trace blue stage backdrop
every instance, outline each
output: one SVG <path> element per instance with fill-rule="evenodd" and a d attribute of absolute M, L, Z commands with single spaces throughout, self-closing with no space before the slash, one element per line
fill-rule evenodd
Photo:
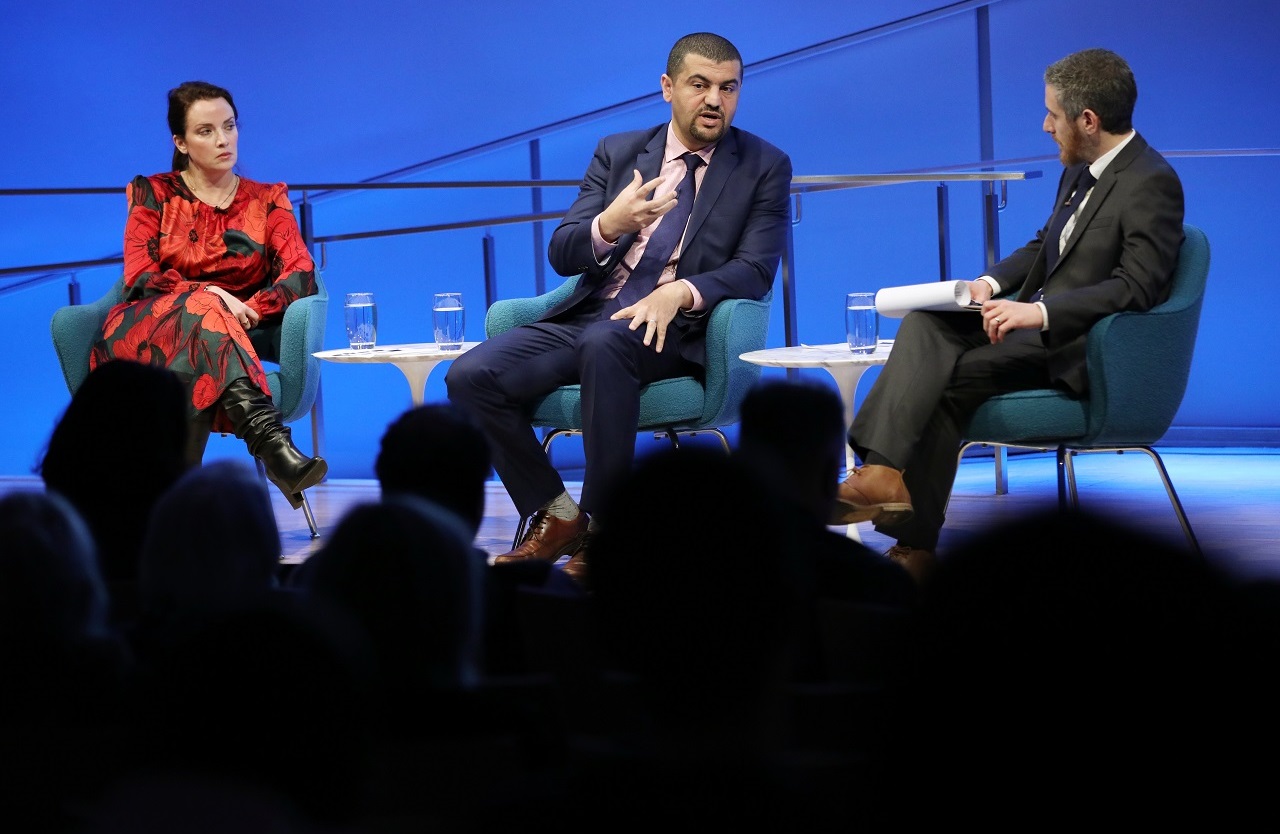
<path fill-rule="evenodd" d="M 111 187 L 111 194 L 88 196 L 0 196 L 0 269 L 119 256 L 125 211 L 124 184 L 133 176 L 167 169 L 172 149 L 165 123 L 165 92 L 182 80 L 205 79 L 231 89 L 241 113 L 241 174 L 292 185 L 392 181 L 579 179 L 600 134 L 661 123 L 670 111 L 656 94 L 670 44 L 688 31 L 715 30 L 737 43 L 748 66 L 736 123 L 789 151 L 798 175 L 935 171 L 994 160 L 1041 177 L 1011 184 L 998 226 L 1001 253 L 1023 242 L 1045 218 L 1060 168 L 1052 141 L 1043 132 L 1043 67 L 1073 50 L 1102 45 L 1127 56 L 1140 82 L 1136 126 L 1154 146 L 1169 154 L 1187 189 L 1187 221 L 1206 230 L 1214 252 L 1191 386 L 1167 443 L 1185 445 L 1280 446 L 1280 375 L 1274 371 L 1274 322 L 1279 317 L 1273 219 L 1280 214 L 1280 110 L 1268 104 L 1279 84 L 1280 6 L 1268 0 L 1176 1 L 1158 6 L 1091 0 L 998 0 L 990 2 L 793 3 L 781 11 L 773 0 L 744 0 L 726 9 L 655 0 L 651 19 L 679 25 L 624 26 L 614 34 L 600 5 L 579 0 L 531 5 L 515 0 L 478 0 L 462 5 L 336 2 L 224 3 L 205 20 L 155 0 L 98 4 L 49 0 L 10 9 L 0 33 L 0 111 L 7 115 L 0 189 Z M 562 281 L 545 263 L 551 220 L 327 243 L 323 272 L 332 295 L 326 346 L 342 346 L 341 295 L 372 290 L 380 303 L 380 342 L 430 341 L 430 294 L 461 290 L 467 305 L 466 338 L 483 338 L 485 240 L 490 239 L 499 297 L 528 295 Z M 806 195 L 795 231 L 797 340 L 810 344 L 841 341 L 843 293 L 940 277 L 935 182 Z M 85 301 L 100 295 L 120 273 L 111 267 L 0 276 L 4 315 L 0 475 L 29 475 L 68 396 L 49 340 L 49 320 L 75 278 Z M 317 237 L 564 210 L 575 188 L 553 187 L 535 196 L 527 189 L 462 189 L 355 193 L 309 190 Z M 322 446 L 336 478 L 369 478 L 381 431 L 409 402 L 409 388 L 392 366 L 324 366 Z M 949 190 L 952 277 L 973 277 L 984 265 L 980 186 L 952 185 Z M 573 441 L 561 441 L 556 459 L 569 473 L 581 462 Z M 210 456 L 244 455 L 238 440 L 214 438 Z M 769 344 L 785 344 L 781 301 L 775 304 Z M 428 401 L 445 397 L 439 371 L 427 386 Z M 295 426 L 301 446 L 313 442 L 307 424 Z M 139 443 L 145 443 L 146 415 L 139 415 Z"/>

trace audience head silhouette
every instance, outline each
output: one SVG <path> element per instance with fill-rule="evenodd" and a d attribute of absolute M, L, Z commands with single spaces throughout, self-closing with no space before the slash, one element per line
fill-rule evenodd
<path fill-rule="evenodd" d="M 624 670 L 637 675 L 656 715 L 675 732 L 693 737 L 737 734 L 741 744 L 754 744 L 753 729 L 762 700 L 783 670 L 795 602 L 794 575 L 785 554 L 782 525 L 754 474 L 737 460 L 720 453 L 694 448 L 660 451 L 641 459 L 632 473 L 607 498 L 592 555 L 594 593 L 606 652 Z M 655 529 L 654 504 L 662 505 L 661 530 Z"/>
<path fill-rule="evenodd" d="M 471 529 L 473 537 L 482 524 L 485 507 L 485 485 L 491 470 L 491 454 L 486 437 L 470 419 L 450 403 L 430 403 L 407 410 L 390 424 L 382 437 L 375 465 L 375 472 L 384 495 L 403 493 L 424 497 L 455 512 Z"/>
<path fill-rule="evenodd" d="M 298 570 L 298 582 L 314 596 L 351 615 L 369 636 L 388 698 L 397 706 L 410 707 L 429 691 L 468 684 L 475 672 L 481 619 L 481 572 L 485 566 L 472 548 L 469 533 L 453 513 L 414 495 L 392 495 L 380 501 L 356 505 L 345 514 L 325 544 Z"/>
<path fill-rule="evenodd" d="M 170 637 L 191 625 L 238 606 L 275 587 L 282 546 L 268 491 L 251 467 L 237 460 L 222 460 L 189 470 L 156 502 L 142 547 L 139 569 L 139 595 L 143 622 L 149 630 L 163 629 Z"/>
<path fill-rule="evenodd" d="M 995 528 L 950 555 L 922 595 L 919 663 L 910 697 L 902 702 L 901 738 L 892 748 L 916 764 L 910 792 L 925 790 L 950 819 L 981 818 L 989 824 L 1022 819 L 1051 806 L 1083 824 L 1104 812 L 1109 819 L 1135 822 L 1176 807 L 1173 818 L 1189 810 L 1207 785 L 1205 766 L 1230 758 L 1220 731 L 1234 671 L 1228 640 L 1232 592 L 1226 578 L 1182 548 L 1098 515 L 1051 511 Z M 896 761 L 890 772 L 909 765 Z M 979 750 L 983 766 L 973 767 Z M 998 800 L 989 786 L 1000 785 Z"/>
<path fill-rule="evenodd" d="M 14 492 L 0 497 L 0 618 L 0 639 L 5 651 L 37 648 L 40 652 L 105 637 L 109 634 L 106 590 L 99 571 L 94 540 L 83 520 L 71 504 L 55 492 Z"/>
<path fill-rule="evenodd" d="M 136 579 L 138 554 L 154 501 L 185 471 L 184 452 L 187 428 L 185 389 L 175 374 L 165 369 L 127 360 L 113 360 L 98 366 L 87 376 L 54 428 L 39 470 L 46 487 L 65 496 L 83 517 L 95 539 L 103 575 L 108 581 Z"/>
<path fill-rule="evenodd" d="M 795 503 L 824 523 L 829 516 L 845 461 L 845 427 L 842 402 L 829 387 L 807 381 L 765 381 L 752 388 L 742 402 L 738 444 L 738 453 L 762 474 L 764 481 L 774 487 L 783 499 Z"/>

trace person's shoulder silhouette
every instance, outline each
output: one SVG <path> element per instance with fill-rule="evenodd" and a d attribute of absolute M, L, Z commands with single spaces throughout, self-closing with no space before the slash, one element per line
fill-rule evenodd
<path fill-rule="evenodd" d="M 55 426 L 38 469 L 46 486 L 67 498 L 86 521 L 97 542 L 102 573 L 108 582 L 136 580 L 138 553 L 153 503 L 185 471 L 184 451 L 187 428 L 185 389 L 176 375 L 167 369 L 128 360 L 113 360 L 100 365 L 89 373 Z"/>

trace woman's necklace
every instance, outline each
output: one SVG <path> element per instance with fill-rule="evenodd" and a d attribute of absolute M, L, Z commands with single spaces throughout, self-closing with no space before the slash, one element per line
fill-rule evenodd
<path fill-rule="evenodd" d="M 228 203 L 236 191 L 240 180 L 239 176 L 233 174 L 233 181 L 230 187 L 215 201 L 200 196 L 196 188 L 186 176 L 184 171 L 180 175 L 193 195 L 201 201 L 219 210 L 224 208 L 224 203 Z"/>

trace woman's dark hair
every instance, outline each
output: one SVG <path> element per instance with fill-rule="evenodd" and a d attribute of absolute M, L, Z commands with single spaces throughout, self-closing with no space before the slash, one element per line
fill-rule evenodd
<path fill-rule="evenodd" d="M 187 81 L 168 91 L 168 125 L 173 136 L 185 136 L 187 115 L 190 108 L 195 102 L 220 98 L 226 99 L 238 120 L 238 112 L 231 93 L 224 88 L 202 81 Z M 176 171 L 186 170 L 189 163 L 189 156 L 175 147 L 172 160 L 172 169 Z"/>

